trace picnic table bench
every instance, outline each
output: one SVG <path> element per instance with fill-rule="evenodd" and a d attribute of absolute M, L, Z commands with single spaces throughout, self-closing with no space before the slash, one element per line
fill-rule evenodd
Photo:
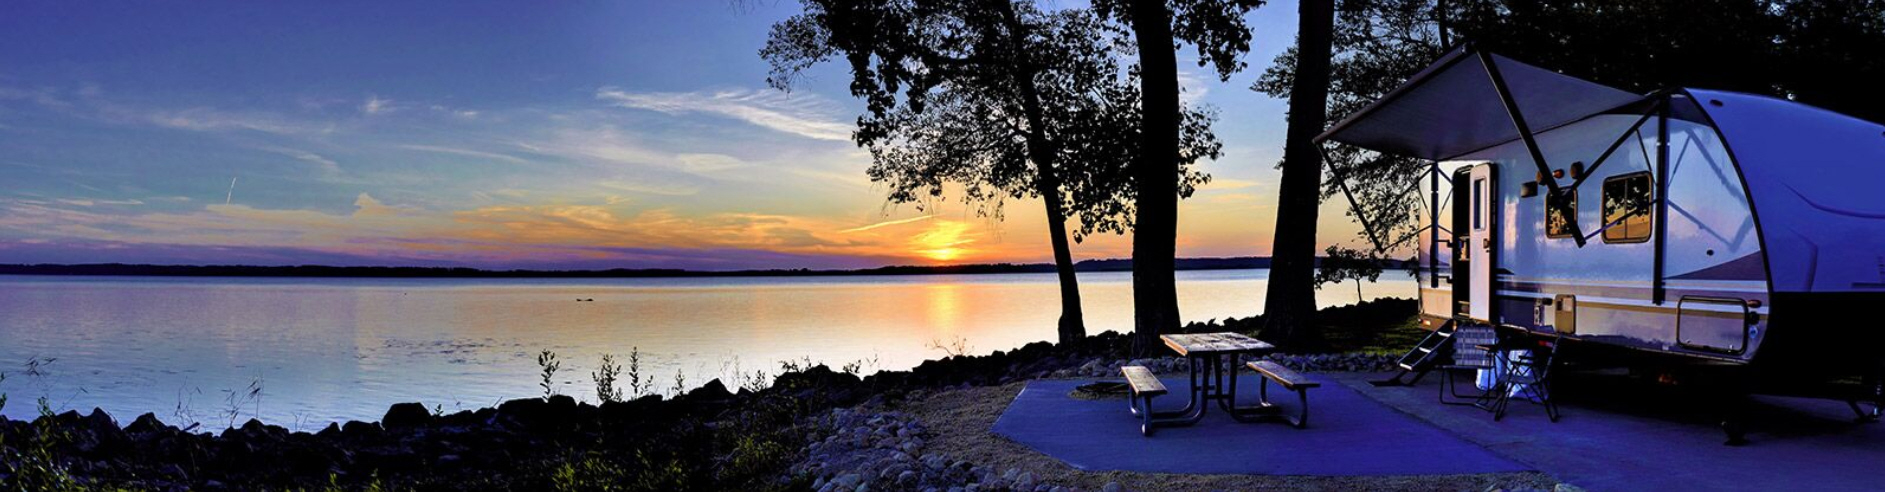
<path fill-rule="evenodd" d="M 1129 403 L 1132 414 L 1143 417 L 1142 434 L 1149 436 L 1152 432 L 1153 424 L 1150 406 L 1152 398 L 1168 393 L 1163 383 L 1147 368 L 1143 366 L 1126 366 L 1121 368 L 1132 393 Z"/>
<path fill-rule="evenodd" d="M 1300 408 L 1298 416 L 1293 418 L 1285 415 L 1276 415 L 1297 428 L 1306 428 L 1309 412 L 1307 390 L 1319 387 L 1321 383 L 1310 381 L 1295 371 L 1275 362 L 1267 360 L 1251 361 L 1246 366 L 1262 375 L 1264 379 L 1260 386 L 1259 397 L 1263 407 L 1271 406 L 1267 394 L 1267 385 L 1273 381 L 1285 389 L 1296 392 L 1299 397 Z"/>

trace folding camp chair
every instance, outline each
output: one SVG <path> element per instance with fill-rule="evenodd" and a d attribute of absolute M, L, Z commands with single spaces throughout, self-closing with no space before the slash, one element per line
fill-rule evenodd
<path fill-rule="evenodd" d="M 1495 421 L 1503 418 L 1513 397 L 1543 406 L 1551 422 L 1559 421 L 1560 415 L 1550 392 L 1551 375 L 1562 339 L 1562 334 L 1549 339 L 1539 339 L 1499 345 L 1494 349 L 1494 357 L 1503 360 L 1504 371 L 1493 393 L 1492 409 Z"/>
<path fill-rule="evenodd" d="M 1479 388 L 1476 381 L 1478 372 L 1482 370 L 1489 371 L 1494 369 L 1492 354 L 1480 347 L 1498 344 L 1496 332 L 1489 325 L 1465 324 L 1460 326 L 1453 336 L 1451 361 L 1435 368 L 1441 372 L 1440 403 L 1452 405 L 1472 405 L 1490 409 L 1493 385 L 1489 385 L 1483 389 Z M 1462 372 L 1468 375 L 1474 390 L 1461 394 L 1457 379 Z"/>

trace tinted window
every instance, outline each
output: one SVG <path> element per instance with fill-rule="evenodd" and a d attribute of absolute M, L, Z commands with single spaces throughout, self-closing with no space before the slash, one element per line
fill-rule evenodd
<path fill-rule="evenodd" d="M 1606 179 L 1603 188 L 1603 218 L 1605 225 L 1603 236 L 1606 242 L 1639 242 L 1647 240 L 1651 234 L 1651 206 L 1653 198 L 1651 179 L 1649 173 L 1636 173 Z"/>
<path fill-rule="evenodd" d="M 1546 218 L 1546 233 L 1549 238 L 1572 238 L 1580 233 L 1573 223 L 1577 209 L 1577 198 L 1575 193 L 1562 194 L 1546 192 L 1545 206 Z"/>
<path fill-rule="evenodd" d="M 1483 190 L 1485 186 L 1485 179 L 1474 180 L 1472 191 L 1473 198 L 1472 209 L 1472 221 L 1474 230 L 1483 230 L 1482 216 Z"/>

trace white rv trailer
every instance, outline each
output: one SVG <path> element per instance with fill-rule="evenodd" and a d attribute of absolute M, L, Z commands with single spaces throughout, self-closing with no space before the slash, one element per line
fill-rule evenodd
<path fill-rule="evenodd" d="M 1432 162 L 1431 171 L 1409 186 L 1424 198 L 1418 239 L 1421 312 L 1429 330 L 1451 322 L 1490 324 L 1516 334 L 1561 335 L 1578 347 L 1620 348 L 1610 353 L 1642 360 L 1737 368 L 1757 380 L 1877 376 L 1885 357 L 1885 158 L 1885 126 L 1790 101 L 1742 93 L 1680 88 L 1639 95 L 1531 66 L 1466 46 L 1455 49 L 1384 98 L 1332 127 L 1317 138 Z M 1877 402 L 1878 379 L 1868 379 L 1865 388 Z"/>

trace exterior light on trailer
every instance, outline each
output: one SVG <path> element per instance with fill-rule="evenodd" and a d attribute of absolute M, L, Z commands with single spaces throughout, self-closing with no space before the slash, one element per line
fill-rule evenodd
<path fill-rule="evenodd" d="M 1762 300 L 1757 299 L 1748 299 L 1745 303 L 1749 309 L 1757 309 L 1763 306 Z"/>

